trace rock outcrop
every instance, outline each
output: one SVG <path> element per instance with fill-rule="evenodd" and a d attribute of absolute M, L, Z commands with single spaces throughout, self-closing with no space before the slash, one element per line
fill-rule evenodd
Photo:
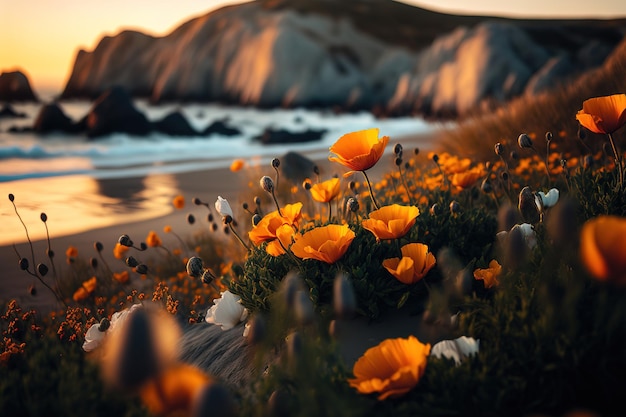
<path fill-rule="evenodd" d="M 98 98 L 93 104 L 86 117 L 85 122 L 86 132 L 89 137 L 96 137 L 105 135 L 116 132 L 122 132 L 140 136 L 148 134 L 152 129 L 151 124 L 143 113 L 136 109 L 130 96 L 124 88 L 116 86 L 109 89 Z"/>
<path fill-rule="evenodd" d="M 262 107 L 338 107 L 342 109 L 378 109 L 391 114 L 416 112 L 440 116 L 466 114 L 492 101 L 503 101 L 522 94 L 536 94 L 567 78 L 600 64 L 623 37 L 626 20 L 604 21 L 540 21 L 450 16 L 385 0 L 355 0 L 344 2 L 291 0 L 273 1 L 265 0 L 227 7 L 189 21 L 166 36 L 158 38 L 127 30 L 115 36 L 103 38 L 92 52 L 82 51 L 78 53 L 70 79 L 62 97 L 95 97 L 114 84 L 123 86 L 134 96 L 148 97 L 155 102 L 174 100 L 214 101 Z"/>
<path fill-rule="evenodd" d="M 71 118 L 66 115 L 57 102 L 53 102 L 44 105 L 40 110 L 33 124 L 33 130 L 37 133 L 44 134 L 57 131 L 64 132 L 73 132 L 79 130 L 75 126 Z"/>
<path fill-rule="evenodd" d="M 30 85 L 30 83 L 26 75 L 20 71 L 10 71 L 0 73 L 0 101 L 12 102 L 19 101 L 38 101 Z"/>

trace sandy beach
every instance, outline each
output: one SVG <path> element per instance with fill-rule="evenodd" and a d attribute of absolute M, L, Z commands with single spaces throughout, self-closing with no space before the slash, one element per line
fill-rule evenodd
<path fill-rule="evenodd" d="M 149 232 L 154 230 L 163 238 L 165 245 L 171 239 L 173 245 L 175 237 L 163 233 L 164 226 L 169 225 L 178 235 L 184 239 L 200 231 L 203 225 L 209 226 L 206 220 L 207 212 L 206 207 L 192 205 L 192 200 L 195 196 L 212 205 L 218 195 L 228 199 L 235 210 L 239 209 L 244 197 L 262 193 L 253 177 L 256 172 L 260 175 L 273 175 L 273 170 L 268 166 L 233 172 L 224 168 L 174 174 L 174 183 L 177 189 L 171 198 L 178 194 L 185 196 L 186 206 L 181 210 L 174 209 L 170 202 L 165 214 L 145 220 L 135 221 L 130 215 L 127 221 L 122 220 L 107 227 L 95 228 L 65 236 L 56 236 L 51 232 L 51 247 L 56 254 L 56 265 L 58 269 L 68 268 L 65 262 L 65 251 L 70 245 L 78 248 L 79 256 L 85 259 L 98 256 L 93 246 L 96 241 L 101 242 L 104 246 L 103 254 L 110 265 L 119 265 L 120 260 L 114 259 L 112 250 L 121 234 L 128 234 L 136 242 L 143 241 Z M 51 294 L 36 279 L 20 269 L 18 263 L 19 259 L 13 245 L 0 246 L 1 275 L 0 280 L 0 302 L 16 298 L 23 307 L 46 311 L 54 308 L 56 302 Z M 399 138 L 392 138 L 385 155 L 392 155 L 392 148 L 395 143 L 402 143 L 406 150 L 412 152 L 416 146 L 424 151 L 431 150 L 443 131 L 436 129 L 431 132 Z M 322 177 L 328 178 L 336 173 L 341 173 L 343 168 L 331 163 L 326 159 L 315 159 L 322 173 Z M 47 243 L 45 239 L 33 240 L 36 263 L 48 260 L 46 256 Z M 387 164 L 379 163 L 372 171 L 370 176 L 374 181 L 392 168 L 391 162 L 387 159 Z M 134 179 L 103 180 L 101 188 L 111 187 L 122 188 Z M 26 241 L 15 245 L 21 256 L 31 258 L 30 247 Z M 187 221 L 188 213 L 194 214 L 200 220 L 192 226 Z M 34 284 L 38 291 L 34 297 L 29 293 L 28 287 Z M 54 231 L 54 225 L 50 219 L 50 228 Z M 29 227 L 41 227 L 41 224 L 33 225 Z"/>

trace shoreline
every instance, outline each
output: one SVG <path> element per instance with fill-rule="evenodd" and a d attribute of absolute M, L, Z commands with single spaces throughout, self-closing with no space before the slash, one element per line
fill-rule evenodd
<path fill-rule="evenodd" d="M 212 205 L 218 195 L 228 199 L 235 212 L 241 205 L 244 192 L 257 193 L 256 182 L 252 183 L 253 189 L 248 188 L 252 174 L 262 169 L 260 165 L 237 172 L 231 172 L 229 168 L 213 168 L 204 170 L 170 174 L 175 180 L 177 190 L 185 199 L 185 207 L 181 210 L 174 209 L 170 198 L 169 203 L 170 210 L 165 214 L 142 220 L 117 223 L 104 227 L 99 227 L 57 237 L 51 230 L 51 247 L 55 253 L 55 263 L 60 270 L 67 272 L 68 268 L 65 262 L 65 251 L 70 245 L 78 248 L 79 257 L 85 259 L 98 256 L 93 246 L 97 240 L 105 246 L 102 254 L 110 265 L 118 265 L 120 261 L 113 257 L 112 250 L 120 235 L 127 234 L 136 242 L 144 240 L 148 233 L 153 230 L 162 238 L 165 244 L 170 240 L 174 241 L 175 237 L 163 233 L 163 228 L 167 225 L 184 240 L 200 230 L 198 223 L 206 224 L 207 207 L 193 205 L 192 200 L 195 196 Z M 3 266 L 0 281 L 0 301 L 5 302 L 15 298 L 23 308 L 33 308 L 41 312 L 54 310 L 57 303 L 52 295 L 38 280 L 19 268 L 19 259 L 12 244 L 0 245 L 0 262 Z M 417 146 L 422 150 L 431 150 L 444 129 L 436 129 L 429 132 L 400 137 L 391 140 L 385 156 L 391 155 L 393 143 L 401 143 L 407 149 Z M 336 172 L 341 172 L 341 168 L 327 160 L 327 152 L 324 159 L 313 159 L 319 166 L 324 177 L 330 177 Z M 45 238 L 32 240 L 36 263 L 46 259 L 47 242 Z M 372 176 L 374 181 L 390 170 L 391 166 L 382 163 L 373 168 Z M 25 238 L 15 245 L 21 255 L 30 258 L 30 248 Z M 186 218 L 188 213 L 193 213 L 196 219 L 203 219 L 192 225 L 188 224 Z M 34 283 L 38 291 L 36 296 L 29 295 L 28 288 Z M 122 180 L 104 180 L 118 187 L 124 185 Z M 268 164 L 260 175 L 273 175 L 272 171 Z M 303 155 L 320 153 L 319 152 L 302 152 Z M 50 283 L 53 278 L 47 277 L 46 281 Z"/>

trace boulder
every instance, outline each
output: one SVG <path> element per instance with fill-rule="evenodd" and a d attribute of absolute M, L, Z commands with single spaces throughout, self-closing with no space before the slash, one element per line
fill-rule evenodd
<path fill-rule="evenodd" d="M 300 143 L 314 141 L 318 141 L 327 130 L 322 129 L 320 130 L 310 129 L 300 132 L 294 132 L 284 129 L 278 129 L 266 128 L 262 134 L 254 137 L 253 139 L 261 142 L 264 144 L 277 144 Z"/>
<path fill-rule="evenodd" d="M 53 102 L 44 105 L 40 110 L 33 124 L 33 131 L 37 133 L 43 134 L 55 131 L 68 132 L 73 132 L 75 129 L 72 121 L 62 110 L 58 103 Z"/>
<path fill-rule="evenodd" d="M 2 72 L 0 75 L 0 101 L 5 101 L 9 102 L 16 101 L 38 101 L 32 90 L 28 79 L 25 74 L 20 71 L 14 71 L 10 72 Z"/>
<path fill-rule="evenodd" d="M 87 135 L 92 138 L 110 134 L 115 132 L 126 133 L 133 135 L 146 135 L 153 129 L 151 124 L 143 113 L 136 109 L 128 92 L 122 87 L 117 86 L 109 89 L 102 94 L 93 104 L 86 117 L 86 123 Z"/>
<path fill-rule="evenodd" d="M 176 111 L 169 114 L 162 119 L 153 123 L 154 128 L 159 132 L 172 136 L 198 136 L 199 134 L 189 123 L 180 111 Z"/>

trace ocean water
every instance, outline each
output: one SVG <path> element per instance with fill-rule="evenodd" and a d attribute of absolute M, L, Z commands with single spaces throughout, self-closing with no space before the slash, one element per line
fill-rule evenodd
<path fill-rule="evenodd" d="M 54 216 L 57 235 L 65 235 L 109 225 L 121 221 L 133 221 L 158 217 L 171 210 L 171 198 L 178 193 L 173 174 L 229 166 L 234 158 L 241 158 L 251 163 L 264 163 L 289 151 L 306 152 L 310 157 L 328 157 L 328 148 L 344 133 L 375 127 L 393 139 L 407 135 L 425 133 L 438 127 L 418 118 L 409 117 L 388 119 L 378 119 L 368 112 L 345 114 L 303 109 L 284 109 L 266 110 L 205 104 L 166 105 L 152 106 L 143 100 L 135 103 L 150 120 L 157 120 L 178 109 L 196 130 L 202 130 L 216 120 L 223 120 L 242 131 L 241 135 L 230 137 L 213 136 L 180 138 L 154 133 L 143 138 L 118 133 L 91 141 L 86 136 L 56 133 L 42 136 L 31 133 L 12 134 L 7 131 L 12 126 L 31 126 L 40 108 L 39 104 L 14 105 L 15 109 L 29 116 L 22 119 L 0 119 L 0 246 L 25 240 L 24 230 L 6 196 L 13 192 L 21 214 L 28 224 L 38 220 L 41 211 Z M 252 139 L 267 128 L 284 129 L 297 132 L 311 128 L 327 130 L 320 141 L 283 145 L 265 145 Z M 74 120 L 78 120 L 88 113 L 91 103 L 71 101 L 60 104 L 66 114 Z M 34 232 L 32 239 L 45 238 L 45 232 Z M 126 193 L 106 192 L 113 188 L 124 189 Z"/>

